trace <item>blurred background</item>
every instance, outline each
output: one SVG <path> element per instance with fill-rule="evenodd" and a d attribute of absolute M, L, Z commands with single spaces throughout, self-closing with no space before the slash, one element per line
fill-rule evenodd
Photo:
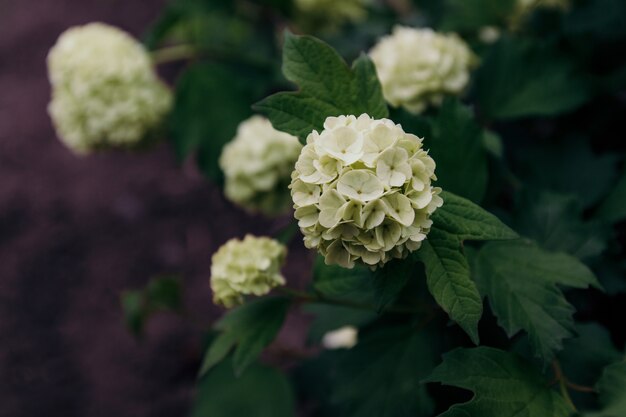
<path fill-rule="evenodd" d="M 161 12 L 166 0 L 0 0 L 0 221 L 0 416 L 174 416 L 186 414 L 201 354 L 201 329 L 207 328 L 219 312 L 212 306 L 209 285 L 210 255 L 228 238 L 272 230 L 277 226 L 262 217 L 252 218 L 226 201 L 220 191 L 195 171 L 194 163 L 180 168 L 166 143 L 145 154 L 106 153 L 77 158 L 57 140 L 46 110 L 50 92 L 45 63 L 46 55 L 58 37 L 68 26 L 100 21 L 119 27 L 140 38 Z M 124 289 L 141 288 L 154 276 L 174 273 L 184 280 L 184 305 L 192 320 L 184 320 L 175 315 L 162 314 L 150 321 L 140 342 L 125 328 L 119 297 Z M 295 249 L 286 273 L 294 275 L 305 252 Z"/>

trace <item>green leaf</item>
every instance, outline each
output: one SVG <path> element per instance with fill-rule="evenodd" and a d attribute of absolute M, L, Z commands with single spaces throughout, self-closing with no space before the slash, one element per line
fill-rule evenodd
<path fill-rule="evenodd" d="M 615 154 L 610 153 L 596 154 L 591 148 L 589 140 L 584 137 L 571 136 L 550 144 L 541 142 L 534 146 L 529 146 L 526 139 L 512 155 L 515 159 L 515 169 L 526 183 L 540 189 L 545 189 L 566 194 L 575 194 L 586 208 L 594 205 L 609 192 L 617 174 L 616 170 L 618 159 Z M 545 174 L 550 171 L 550 175 Z M 589 175 L 590 171 L 594 175 Z"/>
<path fill-rule="evenodd" d="M 546 363 L 552 359 L 557 351 L 562 350 L 562 340 L 572 336 L 574 331 L 573 308 L 564 297 L 559 285 L 575 288 L 585 288 L 591 285 L 599 285 L 592 272 L 582 263 L 570 255 L 548 252 L 529 242 L 521 240 L 504 242 L 491 242 L 481 248 L 475 261 L 473 275 L 479 287 L 481 294 L 487 297 L 500 325 L 504 328 L 510 337 L 522 330 L 527 332 L 535 355 L 542 358 Z"/>
<path fill-rule="evenodd" d="M 324 304 L 306 304 L 302 309 L 307 313 L 315 316 L 309 328 L 308 340 L 313 343 L 319 343 L 326 333 L 340 328 L 346 326 L 360 327 L 369 323 L 378 318 L 378 314 L 372 311 L 347 307 Z"/>
<path fill-rule="evenodd" d="M 295 36 L 286 31 L 283 50 L 283 72 L 287 79 L 297 84 L 301 89 L 297 92 L 281 92 L 268 97 L 255 105 L 254 109 L 268 116 L 275 128 L 297 136 L 304 142 L 306 136 L 314 130 L 322 131 L 324 121 L 328 116 L 368 114 L 376 118 L 387 117 L 388 112 L 374 67 L 368 57 L 364 55 L 359 58 L 350 69 L 338 53 L 325 43 L 311 36 Z"/>
<path fill-rule="evenodd" d="M 549 386 L 549 382 L 530 364 L 517 355 L 488 347 L 479 347 L 470 349 L 456 349 L 444 355 L 443 362 L 433 372 L 426 382 L 436 382 L 469 390 L 474 393 L 473 399 L 466 403 L 454 405 L 448 410 L 438 417 L 520 417 L 569 417 L 572 413 L 565 401 Z"/>
<path fill-rule="evenodd" d="M 223 146 L 234 137 L 238 124 L 251 114 L 250 106 L 256 96 L 247 84 L 245 77 L 234 70 L 213 64 L 200 63 L 192 66 L 185 71 L 177 82 L 174 105 L 169 121 L 171 141 L 179 160 L 183 160 L 192 154 L 197 153 L 201 169 L 209 178 L 218 181 L 223 177 L 218 164 L 219 157 Z"/>
<path fill-rule="evenodd" d="M 442 29 L 448 31 L 469 32 L 478 30 L 485 26 L 491 26 L 504 25 L 510 17 L 516 5 L 516 0 L 448 0 L 444 2 L 446 5 L 446 11 L 442 25 Z"/>
<path fill-rule="evenodd" d="M 498 43 L 494 44 L 488 52 L 476 76 L 475 89 L 481 112 L 487 119 L 510 119 L 531 116 L 551 116 L 573 110 L 586 102 L 592 93 L 586 79 L 578 73 L 573 63 L 554 49 L 537 45 L 527 41 L 502 38 Z"/>
<path fill-rule="evenodd" d="M 375 301 L 377 310 L 380 314 L 386 307 L 395 301 L 399 294 L 406 285 L 408 281 L 414 266 L 412 259 L 409 258 L 404 260 L 394 260 L 390 262 L 383 267 L 376 270 L 374 277 Z"/>
<path fill-rule="evenodd" d="M 126 325 L 133 335 L 137 337 L 142 336 L 145 324 L 154 313 L 165 311 L 176 312 L 180 312 L 182 308 L 182 294 L 180 280 L 175 277 L 163 276 L 153 278 L 144 289 L 138 290 L 130 290 L 124 291 L 121 295 L 120 300 L 124 314 Z"/>
<path fill-rule="evenodd" d="M 225 361 L 218 365 L 199 382 L 191 412 L 191 417 L 295 417 L 293 391 L 286 377 L 274 369 L 256 364 L 252 364 L 244 375 L 237 378 L 233 375 L 231 361 Z"/>
<path fill-rule="evenodd" d="M 338 407 L 343 413 L 334 413 L 347 417 L 396 417 L 405 416 L 426 417 L 432 415 L 434 405 L 427 393 L 425 386 L 420 384 L 420 380 L 431 372 L 438 358 L 437 340 L 429 330 L 417 331 L 409 326 L 399 326 L 388 325 L 359 333 L 359 342 L 355 347 L 345 352 L 338 362 L 336 377 L 331 384 L 331 403 Z"/>
<path fill-rule="evenodd" d="M 373 293 L 373 275 L 370 269 L 361 265 L 356 265 L 353 269 L 348 269 L 335 265 L 326 265 L 322 256 L 318 256 L 315 261 L 313 273 L 313 286 L 315 290 L 325 295 L 332 296 L 356 298 L 370 298 Z"/>
<path fill-rule="evenodd" d="M 570 195 L 564 195 L 541 191 L 534 191 L 526 189 L 521 195 L 515 211 L 514 222 L 516 229 L 525 236 L 534 240 L 544 248 L 550 251 L 564 251 L 583 260 L 596 257 L 606 249 L 610 231 L 597 221 L 586 222 L 582 220 L 582 208 L 577 198 Z"/>
<path fill-rule="evenodd" d="M 610 365 L 604 369 L 601 379 L 597 383 L 596 388 L 599 393 L 599 400 L 602 407 L 602 412 L 590 414 L 590 416 L 599 417 L 621 417 L 626 415 L 626 359 L 621 361 Z"/>
<path fill-rule="evenodd" d="M 444 191 L 440 194 L 444 201 L 443 206 L 436 210 L 431 217 L 433 221 L 433 228 L 440 230 L 453 235 L 462 240 L 501 240 L 514 239 L 519 236 L 495 216 L 470 201 L 449 192 Z"/>
<path fill-rule="evenodd" d="M 564 16 L 563 22 L 564 30 L 567 34 L 580 36 L 586 39 L 590 38 L 594 40 L 598 39 L 603 40 L 611 40 L 626 37 L 626 3 L 621 0 L 583 0 L 576 3 L 577 5 L 571 12 Z"/>
<path fill-rule="evenodd" d="M 279 297 L 268 297 L 255 300 L 241 306 L 229 312 L 217 323 L 216 329 L 223 331 L 208 349 L 200 375 L 204 375 L 214 365 L 219 362 L 232 347 L 236 346 L 233 358 L 234 373 L 239 376 L 245 371 L 248 366 L 256 360 L 266 346 L 274 340 L 284 321 L 290 303 L 290 299 Z"/>
<path fill-rule="evenodd" d="M 475 121 L 472 112 L 455 99 L 447 98 L 444 102 L 436 117 L 431 124 L 430 135 L 425 136 L 424 143 L 430 154 L 436 162 L 437 185 L 444 189 L 479 203 L 485 195 L 488 177 L 486 150 L 483 144 L 483 131 Z"/>
<path fill-rule="evenodd" d="M 586 323 L 582 324 L 577 324 L 576 329 L 577 337 L 564 341 L 564 349 L 559 353 L 558 358 L 564 373 L 570 381 L 583 385 L 592 386 L 596 383 L 601 375 L 604 368 L 608 365 L 621 359 L 623 355 L 613 345 L 610 333 L 603 327 L 596 323 Z"/>
<path fill-rule="evenodd" d="M 626 171 L 623 172 L 621 177 L 607 198 L 602 203 L 595 216 L 608 220 L 607 221 L 615 223 L 626 219 Z"/>
<path fill-rule="evenodd" d="M 428 239 L 424 241 L 420 250 L 416 252 L 417 257 L 424 263 L 427 277 L 427 283 L 429 290 L 437 302 L 449 315 L 451 319 L 458 323 L 469 336 L 474 343 L 478 344 L 479 339 L 477 326 L 483 311 L 482 301 L 476 285 L 471 278 L 467 260 L 461 249 L 461 242 L 454 236 L 433 228 L 428 235 Z"/>

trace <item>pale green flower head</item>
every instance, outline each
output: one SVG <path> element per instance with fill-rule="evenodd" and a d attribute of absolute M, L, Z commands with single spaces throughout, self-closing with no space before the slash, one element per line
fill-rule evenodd
<path fill-rule="evenodd" d="M 139 42 L 120 29 L 101 23 L 92 23 L 87 25 L 70 28 L 63 33 L 48 54 L 48 71 L 52 89 L 52 98 L 48 110 L 60 139 L 75 153 L 84 154 L 100 149 L 121 148 L 136 148 L 157 139 L 165 117 L 171 108 L 172 100 L 170 89 L 159 80 L 154 71 L 149 54 Z"/>
<path fill-rule="evenodd" d="M 395 107 L 403 107 L 409 112 L 420 113 L 430 105 L 438 106 L 446 95 L 459 95 L 465 90 L 470 78 L 470 71 L 476 62 L 476 58 L 466 43 L 457 34 L 441 34 L 429 29 L 419 29 L 400 26 L 396 26 L 392 34 L 384 37 L 372 48 L 369 54 L 376 67 L 386 101 Z"/>
<path fill-rule="evenodd" d="M 325 258 L 326 263 L 352 268 L 357 262 L 376 268 L 395 258 L 403 258 L 419 248 L 429 231 L 432 223 L 429 216 L 444 203 L 440 196 L 441 189 L 430 185 L 435 178 L 435 163 L 422 146 L 422 139 L 407 133 L 398 125 L 387 119 L 376 120 L 364 114 L 358 117 L 344 116 L 326 118 L 323 132 L 313 131 L 309 136 L 292 173 L 291 192 L 296 217 L 307 247 L 317 249 Z"/>
<path fill-rule="evenodd" d="M 251 211 L 259 211 L 269 215 L 279 214 L 289 209 L 290 203 L 289 193 L 287 187 L 290 182 L 290 175 L 302 148 L 297 138 L 291 135 L 274 129 L 269 120 L 261 116 L 255 115 L 244 121 L 239 126 L 235 138 L 224 147 L 218 163 L 225 175 L 225 194 L 228 199 L 241 206 Z"/>
<path fill-rule="evenodd" d="M 285 284 L 285 280 L 279 271 L 285 261 L 287 252 L 286 247 L 275 240 L 270 238 L 247 235 L 243 240 L 233 239 L 222 245 L 212 258 L 211 273 L 211 288 L 213 292 L 213 303 L 229 308 L 242 304 L 245 296 L 250 294 L 258 296 L 265 295 L 273 288 Z"/>

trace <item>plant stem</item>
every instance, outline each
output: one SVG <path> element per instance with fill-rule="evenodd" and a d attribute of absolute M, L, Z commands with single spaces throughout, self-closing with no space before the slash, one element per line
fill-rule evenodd
<path fill-rule="evenodd" d="M 317 293 L 311 293 L 292 289 L 290 288 L 282 287 L 277 290 L 282 293 L 299 301 L 307 303 L 320 303 L 370 311 L 378 311 L 377 307 L 374 304 L 357 302 L 349 300 L 339 299 L 322 295 Z M 398 306 L 390 306 L 383 311 L 391 313 L 411 314 L 428 312 L 432 309 L 420 307 Z"/>
<path fill-rule="evenodd" d="M 555 373 L 555 377 L 559 383 L 560 392 L 565 401 L 571 408 L 575 412 L 577 412 L 577 409 L 574 404 L 569 394 L 568 387 L 568 382 L 565 376 L 562 371 L 560 364 L 557 359 L 552 362 L 554 373 Z"/>
<path fill-rule="evenodd" d="M 197 53 L 195 49 L 190 45 L 184 44 L 161 48 L 152 52 L 152 58 L 155 65 L 160 65 L 172 62 L 183 60 L 191 59 L 196 57 Z"/>

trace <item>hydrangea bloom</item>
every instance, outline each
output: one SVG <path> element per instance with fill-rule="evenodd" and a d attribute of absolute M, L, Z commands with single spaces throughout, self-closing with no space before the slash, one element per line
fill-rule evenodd
<path fill-rule="evenodd" d="M 366 7 L 370 0 L 343 0 L 339 1 L 333 0 L 296 0 L 295 5 L 301 16 L 301 22 L 309 29 L 315 28 L 328 29 L 333 29 L 347 22 L 358 22 L 364 20 L 367 14 L 367 9 Z"/>
<path fill-rule="evenodd" d="M 440 34 L 428 29 L 418 29 L 396 26 L 392 34 L 384 37 L 373 47 L 369 54 L 375 65 L 382 87 L 385 99 L 394 107 L 402 106 L 412 113 L 420 113 L 430 104 L 439 105 L 446 94 L 460 94 L 469 82 L 469 71 L 476 59 L 464 41 L 455 34 Z"/>
<path fill-rule="evenodd" d="M 232 201 L 251 210 L 259 210 L 268 214 L 278 213 L 289 207 L 290 200 L 287 189 L 290 179 L 290 174 L 302 147 L 297 138 L 288 134 L 275 130 L 267 119 L 260 116 L 253 116 L 240 124 L 235 138 L 224 147 L 219 163 L 225 175 L 225 194 Z"/>
<path fill-rule="evenodd" d="M 285 284 L 285 280 L 279 271 L 286 258 L 287 250 L 285 246 L 270 238 L 247 235 L 243 240 L 233 239 L 222 245 L 212 258 L 211 275 L 211 287 L 214 294 L 214 303 L 230 308 L 243 303 L 243 295 L 252 294 L 259 296 L 266 294 L 273 288 Z"/>
<path fill-rule="evenodd" d="M 49 76 L 52 87 L 52 100 L 48 108 L 59 137 L 70 148 L 78 153 L 86 153 L 95 149 L 118 147 L 135 147 L 157 130 L 171 105 L 171 92 L 155 75 L 149 55 L 142 45 L 126 33 L 116 28 L 100 23 L 92 23 L 87 25 L 71 28 L 64 32 L 50 51 L 47 59 Z"/>
<path fill-rule="evenodd" d="M 357 344 L 358 340 L 358 329 L 352 326 L 345 326 L 329 332 L 323 335 L 322 341 L 322 345 L 327 349 L 349 349 L 353 347 Z"/>
<path fill-rule="evenodd" d="M 292 174 L 291 191 L 295 212 L 307 247 L 318 249 L 327 263 L 352 268 L 357 261 L 373 267 L 384 264 L 393 258 L 405 258 L 409 252 L 419 248 L 432 223 L 428 216 L 444 203 L 439 195 L 442 189 L 430 186 L 435 178 L 435 162 L 422 147 L 422 140 L 414 135 L 405 133 L 401 126 L 387 119 L 375 120 L 364 114 L 357 118 L 352 116 L 327 117 L 322 133 L 314 131 L 309 135 Z"/>

